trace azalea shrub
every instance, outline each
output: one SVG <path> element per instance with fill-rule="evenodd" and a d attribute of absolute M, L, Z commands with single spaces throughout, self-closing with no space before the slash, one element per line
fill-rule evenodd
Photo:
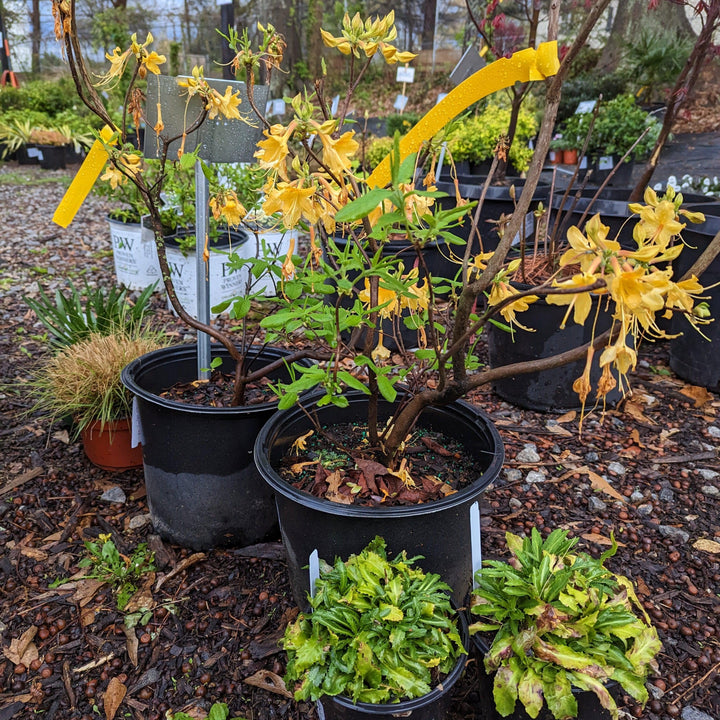
<path fill-rule="evenodd" d="M 506 532 L 506 541 L 512 557 L 506 562 L 487 560 L 476 574 L 476 585 L 471 598 L 471 614 L 479 619 L 469 626 L 471 634 L 486 633 L 490 639 L 484 662 L 486 671 L 494 675 L 493 699 L 501 716 L 511 716 L 519 699 L 530 717 L 537 717 L 545 702 L 555 718 L 577 717 L 578 707 L 572 688 L 592 691 L 615 720 L 619 717 L 619 711 L 606 683 L 615 681 L 638 702 L 644 704 L 649 699 L 645 681 L 650 669 L 657 669 L 655 658 L 662 647 L 657 632 L 636 596 L 630 579 L 607 570 L 605 563 L 616 551 L 617 543 L 596 559 L 586 554 L 573 552 L 578 540 L 568 538 L 566 530 L 556 529 L 544 540 L 534 527 L 531 536 L 523 538 Z"/>

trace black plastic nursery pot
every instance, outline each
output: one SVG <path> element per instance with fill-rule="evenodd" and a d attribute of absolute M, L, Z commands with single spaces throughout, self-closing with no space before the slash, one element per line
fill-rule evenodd
<path fill-rule="evenodd" d="M 40 152 L 39 163 L 42 168 L 52 170 L 66 168 L 66 146 L 44 145 L 37 145 Z"/>
<path fill-rule="evenodd" d="M 571 312 L 564 329 L 559 329 L 567 310 L 567 306 L 550 305 L 542 298 L 531 304 L 527 310 L 518 316 L 519 321 L 534 333 L 517 327 L 510 333 L 491 324 L 487 325 L 487 333 L 490 367 L 496 368 L 515 363 L 542 359 L 576 348 L 592 340 L 593 322 L 598 302 L 605 302 L 595 295 L 588 320 L 583 326 L 574 323 Z M 580 409 L 581 403 L 578 395 L 572 389 L 573 382 L 582 375 L 585 367 L 585 357 L 581 360 L 553 369 L 510 376 L 493 382 L 493 391 L 505 400 L 520 407 L 544 412 Z M 590 381 L 593 389 L 586 402 L 586 407 L 591 409 L 596 399 L 595 389 L 601 374 L 599 362 L 600 351 L 596 351 L 591 368 Z M 611 313 L 601 306 L 595 326 L 595 336 L 600 335 L 612 325 Z M 605 401 L 608 406 L 616 404 L 622 396 L 617 386 L 607 396 Z"/>
<path fill-rule="evenodd" d="M 411 720 L 443 720 L 448 713 L 452 699 L 452 692 L 455 685 L 462 676 L 469 656 L 461 655 L 450 673 L 429 693 L 421 697 L 388 704 L 355 703 L 348 697 L 342 695 L 323 698 L 317 705 L 318 717 L 322 720 L 393 720 L 397 718 L 411 718 Z M 466 619 L 463 613 L 458 613 L 459 630 L 465 649 L 469 650 L 470 644 Z"/>
<path fill-rule="evenodd" d="M 486 673 L 484 663 L 484 657 L 490 647 L 477 635 L 473 635 L 471 645 L 477 658 L 479 683 L 479 694 L 481 698 L 486 698 L 484 720 L 531 720 L 521 702 L 517 701 L 513 713 L 508 716 L 501 716 L 496 709 L 493 699 L 493 690 L 494 676 Z M 578 711 L 576 717 L 582 720 L 611 720 L 611 714 L 607 709 L 603 708 L 595 692 L 573 688 L 572 692 L 577 702 Z M 613 681 L 609 681 L 606 687 L 617 701 L 622 691 L 621 685 Z M 545 703 L 535 720 L 556 720 Z"/>
<path fill-rule="evenodd" d="M 504 215 L 512 215 L 515 208 L 515 202 L 520 198 L 525 180 L 517 178 L 507 178 L 508 185 L 492 185 L 488 187 L 478 220 L 478 229 L 482 241 L 482 251 L 488 252 L 496 249 L 499 242 L 497 221 Z M 482 194 L 485 178 L 476 179 L 464 176 L 458 176 L 460 196 L 465 200 L 478 201 Z M 450 209 L 456 205 L 455 187 L 453 182 L 437 182 L 437 190 L 447 193 L 448 197 L 440 198 L 438 201 L 442 209 Z M 462 225 L 451 230 L 453 234 L 465 242 L 469 240 L 475 208 L 464 219 Z M 530 210 L 534 210 L 537 203 L 541 201 L 546 205 L 550 194 L 550 185 L 543 183 L 539 183 L 533 195 Z M 481 251 L 480 244 L 475 234 L 472 250 L 473 256 Z M 463 256 L 464 249 L 461 245 L 451 246 L 455 255 Z M 510 186 L 515 187 L 516 201 L 511 200 Z M 534 228 L 525 228 L 525 233 L 529 240 Z M 455 273 L 459 266 L 455 263 Z"/>
<path fill-rule="evenodd" d="M 710 288 L 701 295 L 708 304 L 713 323 L 700 326 L 702 334 L 694 329 L 686 319 L 679 314 L 674 315 L 671 322 L 670 334 L 683 333 L 670 341 L 669 350 L 670 367 L 681 378 L 695 385 L 701 386 L 716 392 L 720 392 L 720 362 L 717 355 L 720 344 L 720 289 L 717 285 L 720 281 L 720 257 L 716 257 L 699 279 L 703 286 Z M 674 274 L 678 280 L 688 270 L 720 230 L 720 216 L 707 215 L 704 223 L 696 225 L 688 224 L 683 232 L 683 236 L 686 246 L 674 262 Z"/>
<path fill-rule="evenodd" d="M 467 403 L 459 401 L 447 406 L 425 409 L 419 421 L 419 427 L 452 434 L 477 460 L 477 479 L 463 489 L 440 500 L 414 505 L 373 507 L 340 504 L 302 492 L 285 481 L 275 469 L 297 438 L 313 427 L 301 408 L 279 412 L 271 418 L 258 435 L 255 447 L 255 460 L 262 476 L 275 493 L 281 534 L 286 551 L 290 582 L 294 598 L 299 606 L 307 608 L 307 597 L 310 587 L 307 567 L 311 553 L 317 549 L 319 558 L 332 563 L 337 556 L 343 559 L 361 551 L 377 534 L 386 540 L 389 557 L 406 550 L 409 556 L 422 555 L 419 565 L 427 572 L 437 572 L 453 590 L 453 601 L 461 606 L 472 582 L 470 508 L 499 474 L 504 460 L 504 449 L 500 435 L 490 419 L 482 411 Z M 364 423 L 367 417 L 367 399 L 365 395 L 350 392 L 348 408 L 341 408 L 331 405 L 313 410 L 322 426 L 351 422 Z M 381 401 L 379 422 L 384 423 L 390 415 L 393 405 Z"/>
<path fill-rule="evenodd" d="M 277 519 L 271 489 L 261 478 L 253 462 L 253 447 L 257 433 L 278 408 L 276 402 L 236 407 L 195 406 L 160 397 L 161 393 L 177 383 L 191 381 L 197 378 L 197 358 L 195 344 L 164 348 L 141 356 L 122 370 L 122 382 L 136 397 L 137 408 L 133 421 L 139 418 L 147 499 L 153 526 L 162 537 L 174 543 L 197 550 L 214 547 L 243 546 L 277 537 Z M 253 367 L 259 367 L 287 354 L 284 350 L 273 348 L 251 348 L 249 356 Z M 233 372 L 234 364 L 226 350 L 213 348 L 213 356 L 221 357 L 223 372 Z M 270 377 L 288 380 L 287 372 L 283 368 Z"/>

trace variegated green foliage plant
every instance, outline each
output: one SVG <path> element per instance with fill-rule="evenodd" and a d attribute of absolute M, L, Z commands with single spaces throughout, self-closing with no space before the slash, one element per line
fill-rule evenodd
<path fill-rule="evenodd" d="M 521 538 L 510 533 L 505 534 L 512 557 L 508 562 L 487 561 L 476 577 L 477 587 L 473 592 L 471 612 L 481 618 L 470 626 L 470 632 L 495 632 L 491 647 L 485 658 L 486 672 L 495 674 L 493 694 L 497 710 L 503 716 L 511 715 L 519 698 L 531 718 L 537 717 L 544 703 L 558 720 L 577 717 L 577 703 L 572 691 L 573 687 L 594 692 L 615 720 L 618 716 L 617 706 L 607 687 L 608 681 L 615 681 L 638 702 L 645 703 L 649 697 L 644 682 L 661 645 L 656 631 L 638 600 L 629 578 L 610 572 L 603 564 L 617 549 L 616 543 L 597 559 L 584 553 L 572 554 L 578 539 L 569 539 L 565 530 L 556 529 L 544 540 L 534 528 L 530 537 Z"/>
<path fill-rule="evenodd" d="M 310 602 L 313 611 L 309 615 L 301 613 L 295 621 L 287 627 L 283 643 L 288 659 L 285 683 L 295 686 L 296 700 L 316 700 L 325 695 L 347 695 L 355 702 L 390 703 L 425 695 L 432 690 L 432 669 L 437 668 L 442 673 L 449 673 L 465 650 L 457 628 L 455 611 L 449 601 L 449 588 L 437 574 L 425 574 L 404 553 L 388 561 L 384 539 L 377 537 L 363 551 L 344 562 L 338 558 L 332 568 L 324 562 Z"/>

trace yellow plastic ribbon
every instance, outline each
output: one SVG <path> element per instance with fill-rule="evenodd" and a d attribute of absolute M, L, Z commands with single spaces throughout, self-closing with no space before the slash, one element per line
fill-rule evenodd
<path fill-rule="evenodd" d="M 95 140 L 88 154 L 53 215 L 53 221 L 65 229 L 71 223 L 92 188 L 107 162 L 109 155 L 103 144 L 100 140 Z M 100 131 L 100 136 L 105 143 L 109 143 L 114 131 L 107 125 Z"/>
<path fill-rule="evenodd" d="M 541 43 L 537 49 L 530 48 L 514 53 L 511 57 L 499 59 L 476 72 L 451 91 L 447 96 L 424 116 L 417 123 L 400 141 L 400 154 L 402 159 L 419 150 L 423 142 L 433 137 L 453 118 L 477 101 L 501 89 L 512 86 L 516 82 L 525 82 L 544 79 L 557 73 L 560 64 L 557 54 L 557 41 Z M 367 183 L 370 187 L 384 187 L 390 180 L 390 153 L 375 169 L 368 178 Z"/>

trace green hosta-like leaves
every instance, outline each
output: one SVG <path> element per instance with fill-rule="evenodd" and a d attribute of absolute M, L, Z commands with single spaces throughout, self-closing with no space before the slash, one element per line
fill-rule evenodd
<path fill-rule="evenodd" d="M 544 540 L 535 528 L 530 537 L 523 538 L 509 533 L 505 537 L 512 556 L 511 562 L 486 561 L 478 576 L 470 611 L 480 619 L 470 627 L 472 632 L 497 630 L 494 640 L 485 658 L 486 671 L 496 673 L 494 696 L 498 710 L 503 716 L 511 713 L 517 696 L 531 717 L 537 717 L 544 701 L 557 720 L 576 716 L 577 704 L 572 695 L 572 686 L 593 691 L 615 718 L 618 711 L 604 684 L 611 676 L 641 703 L 647 700 L 644 681 L 661 647 L 657 634 L 643 610 L 644 619 L 636 616 L 634 608 L 642 609 L 629 580 L 606 569 L 604 563 L 617 549 L 616 543 L 599 558 L 571 553 L 578 540 L 568 538 L 566 531 L 556 530 Z"/>
<path fill-rule="evenodd" d="M 448 598 L 449 587 L 436 575 L 422 573 L 404 554 L 391 561 L 387 559 L 384 541 L 377 537 L 365 550 L 343 562 L 338 559 L 332 568 L 324 564 L 311 603 L 314 612 L 309 616 L 301 615 L 287 627 L 283 643 L 288 655 L 286 683 L 295 685 L 295 699 L 317 699 L 324 695 L 344 694 L 356 701 L 379 703 L 425 695 L 431 688 L 431 668 L 436 667 L 447 674 L 465 651 L 455 625 L 455 615 Z"/>

